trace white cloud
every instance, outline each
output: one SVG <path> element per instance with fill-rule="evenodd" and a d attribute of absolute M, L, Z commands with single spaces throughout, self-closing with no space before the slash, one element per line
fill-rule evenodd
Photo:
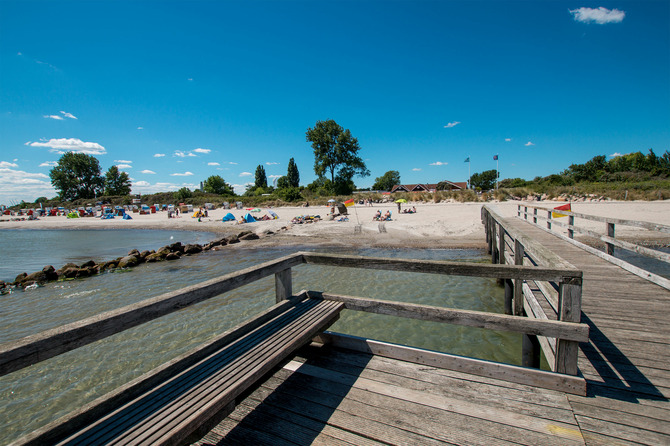
<path fill-rule="evenodd" d="M 219 166 L 221 165 L 217 162 L 210 162 L 206 165 L 211 166 Z"/>
<path fill-rule="evenodd" d="M 252 176 L 252 173 L 248 172 L 243 172 L 238 175 L 241 177 L 248 176 Z"/>
<path fill-rule="evenodd" d="M 277 165 L 280 163 L 276 162 L 267 162 L 264 164 L 269 165 Z"/>
<path fill-rule="evenodd" d="M 97 143 L 93 142 L 84 142 L 76 138 L 62 138 L 60 139 L 50 139 L 49 141 L 39 142 L 27 142 L 26 145 L 33 147 L 49 147 L 51 152 L 55 152 L 61 154 L 68 152 L 82 153 L 92 155 L 103 155 L 107 153 L 104 147 Z"/>
<path fill-rule="evenodd" d="M 528 142 L 524 144 L 524 145 L 528 147 L 530 146 L 534 146 L 535 144 L 530 141 L 528 141 Z"/>
<path fill-rule="evenodd" d="M 132 165 L 126 164 L 119 164 L 118 163 L 117 168 L 122 169 L 127 169 L 132 168 Z"/>
<path fill-rule="evenodd" d="M 194 81 L 193 80 L 193 78 L 188 78 L 187 80 L 190 82 Z"/>
<path fill-rule="evenodd" d="M 143 170 L 139 173 L 148 174 L 156 174 L 155 172 L 147 169 Z"/>
<path fill-rule="evenodd" d="M 412 171 L 420 171 L 423 169 L 419 168 L 413 168 Z"/>
<path fill-rule="evenodd" d="M 600 7 L 596 9 L 584 7 L 569 11 L 573 16 L 575 21 L 586 23 L 590 23 L 594 22 L 598 24 L 618 23 L 622 22 L 625 16 L 625 12 L 615 9 L 610 10 L 604 7 Z"/>
<path fill-rule="evenodd" d="M 205 154 L 207 154 L 211 152 L 211 149 L 196 148 L 193 152 Z"/>
<path fill-rule="evenodd" d="M 178 150 L 175 150 L 174 155 L 174 156 L 181 157 L 193 157 L 198 156 L 191 152 L 186 152 Z"/>
<path fill-rule="evenodd" d="M 617 152 L 614 153 L 608 156 L 612 158 L 622 156 L 622 154 Z"/>
<path fill-rule="evenodd" d="M 8 162 L 4 161 L 0 161 L 0 168 L 7 168 L 14 167 L 14 168 L 18 167 L 18 164 Z"/>
<path fill-rule="evenodd" d="M 64 117 L 77 120 L 78 118 L 76 117 L 72 114 L 64 111 L 60 111 L 60 112 Z"/>
<path fill-rule="evenodd" d="M 52 119 L 57 120 L 64 120 L 64 118 L 62 116 L 58 115 L 44 115 L 44 118 Z"/>
<path fill-rule="evenodd" d="M 152 156 L 158 158 L 161 157 L 165 157 L 166 155 L 161 153 L 157 153 Z"/>
<path fill-rule="evenodd" d="M 190 184 L 180 184 L 170 183 L 164 182 L 150 183 L 146 181 L 138 181 L 132 183 L 132 192 L 145 194 L 161 192 L 172 191 L 176 191 L 182 187 L 188 187 L 192 190 L 196 188 L 196 185 Z"/>
<path fill-rule="evenodd" d="M 272 179 L 276 178 L 279 178 L 283 175 L 270 175 L 267 177 Z"/>
<path fill-rule="evenodd" d="M 229 164 L 233 165 L 237 165 L 239 163 L 233 162 L 229 162 Z"/>
<path fill-rule="evenodd" d="M 141 187 L 150 186 L 150 183 L 146 181 L 136 181 L 132 183 L 132 186 L 137 186 Z"/>
<path fill-rule="evenodd" d="M 507 142 L 509 142 L 513 139 L 509 138 L 505 138 L 506 143 Z"/>
<path fill-rule="evenodd" d="M 144 128 L 140 126 L 141 127 L 137 127 L 137 130 L 143 130 Z"/>
<path fill-rule="evenodd" d="M 449 164 L 446 162 L 436 161 L 438 162 L 430 163 L 431 166 L 441 166 Z"/>
<path fill-rule="evenodd" d="M 133 162 L 134 161 L 126 160 L 114 160 L 115 163 L 132 164 Z"/>
<path fill-rule="evenodd" d="M 57 161 L 47 161 L 40 164 L 39 167 L 54 167 L 58 164 Z"/>
<path fill-rule="evenodd" d="M 11 169 L 7 167 L 0 167 L 0 203 L 7 204 L 18 201 L 23 200 L 30 202 L 34 201 L 37 197 L 42 196 L 52 197 L 56 195 L 56 191 L 53 188 L 47 175 L 40 173 L 31 173 L 23 171 Z"/>
<path fill-rule="evenodd" d="M 445 124 L 444 128 L 452 128 L 461 123 L 460 121 L 455 121 L 453 122 L 449 122 L 446 126 Z"/>
<path fill-rule="evenodd" d="M 190 176 L 195 175 L 191 172 L 188 171 L 184 173 L 174 173 L 170 175 L 172 176 Z"/>

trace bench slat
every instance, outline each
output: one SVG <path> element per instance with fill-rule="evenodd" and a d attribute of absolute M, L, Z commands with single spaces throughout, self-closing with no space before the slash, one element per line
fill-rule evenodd
<path fill-rule="evenodd" d="M 148 391 L 65 440 L 62 444 L 72 443 L 83 444 L 173 444 L 182 440 L 201 424 L 230 403 L 257 380 L 318 333 L 334 322 L 343 308 L 343 304 L 307 298 L 264 324 L 193 365 L 159 386 Z"/>

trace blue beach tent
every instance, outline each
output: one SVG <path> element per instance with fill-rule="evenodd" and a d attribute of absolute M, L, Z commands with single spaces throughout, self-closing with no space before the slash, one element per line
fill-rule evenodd
<path fill-rule="evenodd" d="M 235 221 L 235 218 L 233 214 L 231 213 L 227 213 L 223 218 L 222 220 L 223 222 L 230 221 Z"/>
<path fill-rule="evenodd" d="M 126 214 L 124 213 L 122 218 L 125 220 L 129 220 L 133 218 L 128 214 Z"/>
<path fill-rule="evenodd" d="M 244 217 L 245 222 L 249 223 L 254 222 L 256 222 L 256 219 L 249 213 L 247 213 Z"/>

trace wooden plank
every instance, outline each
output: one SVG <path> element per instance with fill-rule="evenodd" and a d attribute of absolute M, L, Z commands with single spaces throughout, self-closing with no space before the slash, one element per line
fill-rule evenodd
<path fill-rule="evenodd" d="M 82 320 L 33 335 L 0 346 L 0 376 L 4 375 L 91 343 L 200 302 L 302 263 L 302 254 L 293 254 L 267 262 L 175 291 L 170 292 Z"/>
<path fill-rule="evenodd" d="M 499 314 L 422 305 L 400 302 L 386 301 L 334 294 L 309 291 L 307 295 L 344 303 L 347 309 L 407 318 L 481 328 L 555 337 L 581 342 L 586 342 L 589 338 L 589 325 L 546 320 L 541 320 L 517 316 Z"/>
<path fill-rule="evenodd" d="M 586 383 L 582 378 L 498 363 L 425 350 L 357 337 L 329 332 L 325 332 L 318 338 L 324 342 L 331 343 L 336 346 L 366 353 L 452 370 L 543 388 L 581 395 L 586 395 Z"/>
<path fill-rule="evenodd" d="M 512 265 L 498 265 L 464 262 L 454 262 L 431 260 L 413 260 L 372 257 L 305 252 L 301 255 L 305 258 L 305 263 L 365 269 L 374 269 L 463 276 L 509 279 L 516 279 L 543 280 L 559 282 L 571 278 L 582 278 L 582 273 L 574 268 L 568 269 L 541 267 L 531 267 Z"/>

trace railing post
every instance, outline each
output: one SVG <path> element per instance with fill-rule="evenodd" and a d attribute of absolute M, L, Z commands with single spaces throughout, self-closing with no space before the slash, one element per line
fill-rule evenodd
<path fill-rule="evenodd" d="M 612 238 L 616 237 L 615 236 L 615 224 L 613 223 L 607 223 L 607 235 Z M 614 255 L 614 245 L 610 243 L 607 243 L 607 254 L 612 255 Z"/>
<path fill-rule="evenodd" d="M 580 278 L 573 278 L 566 281 L 562 281 L 559 285 L 559 290 L 558 315 L 560 321 L 580 323 L 581 319 L 581 301 L 582 287 Z M 568 341 L 557 338 L 554 370 L 555 372 L 573 375 L 577 375 L 578 371 L 578 357 L 579 343 L 575 341 Z"/>
<path fill-rule="evenodd" d="M 574 227 L 574 216 L 570 215 L 569 218 L 569 222 L 568 235 L 570 239 L 574 239 L 574 229 L 571 228 Z"/>
<path fill-rule="evenodd" d="M 278 303 L 292 296 L 292 280 L 291 267 L 274 274 L 275 278 L 276 302 Z"/>
<path fill-rule="evenodd" d="M 491 230 L 492 220 L 490 214 L 487 213 L 486 218 L 486 225 L 485 230 L 487 242 L 487 252 L 488 254 L 492 254 L 492 243 Z"/>
<path fill-rule="evenodd" d="M 520 217 L 521 215 L 521 205 L 517 205 L 517 216 Z"/>
<path fill-rule="evenodd" d="M 522 366 L 527 367 L 536 368 L 540 368 L 540 352 L 541 348 L 537 336 L 524 334 L 522 336 Z"/>
<path fill-rule="evenodd" d="M 504 310 L 505 314 L 509 315 L 513 315 L 513 302 L 514 290 L 513 281 L 510 279 L 504 279 L 504 295 L 505 299 L 504 304 Z"/>
<path fill-rule="evenodd" d="M 505 230 L 502 224 L 498 224 L 498 264 L 506 264 L 505 253 Z"/>
<path fill-rule="evenodd" d="M 514 312 L 513 314 L 518 316 L 522 315 L 524 307 L 523 296 L 523 279 L 514 279 Z M 523 265 L 523 259 L 525 255 L 524 247 L 519 240 L 515 240 L 514 257 L 514 265 Z"/>
<path fill-rule="evenodd" d="M 547 228 L 551 230 L 551 226 L 552 212 L 551 210 L 548 210 L 547 221 Z"/>
<path fill-rule="evenodd" d="M 537 224 L 537 208 L 534 208 L 533 211 L 533 223 L 536 224 Z"/>
<path fill-rule="evenodd" d="M 524 219 L 527 220 L 528 218 L 528 209 L 526 205 L 524 208 Z"/>

